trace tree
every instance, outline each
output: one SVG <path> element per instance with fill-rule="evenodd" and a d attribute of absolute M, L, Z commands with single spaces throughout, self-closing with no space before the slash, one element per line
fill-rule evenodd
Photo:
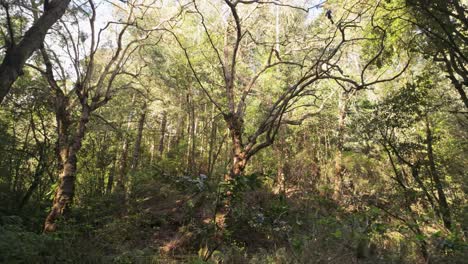
<path fill-rule="evenodd" d="M 377 78 L 369 79 L 366 74 L 387 48 L 383 45 L 386 35 L 386 30 L 373 22 L 366 25 L 376 32 L 374 38 L 348 36 L 350 31 L 359 27 L 358 19 L 367 13 L 371 18 L 376 8 L 365 5 L 353 7 L 358 11 L 343 11 L 342 18 L 334 24 L 317 22 L 307 24 L 305 11 L 312 9 L 286 5 L 281 7 L 291 11 L 289 15 L 294 22 L 283 25 L 285 34 L 275 38 L 278 30 L 266 26 L 267 30 L 256 28 L 258 24 L 268 25 L 269 18 L 265 11 L 271 5 L 252 1 L 226 1 L 219 7 L 229 12 L 229 17 L 221 18 L 208 14 L 217 12 L 215 7 L 203 6 L 196 1 L 189 2 L 186 7 L 192 15 L 191 19 L 198 19 L 201 26 L 195 26 L 194 31 L 203 31 L 204 39 L 197 39 L 197 44 L 207 51 L 202 54 L 206 59 L 195 57 L 191 52 L 194 46 L 187 48 L 186 39 L 192 37 L 188 32 L 175 29 L 166 29 L 173 37 L 182 50 L 194 80 L 202 92 L 222 116 L 229 131 L 231 146 L 231 162 L 224 179 L 226 186 L 225 199 L 221 214 L 222 218 L 229 213 L 236 179 L 242 175 L 249 161 L 256 153 L 272 144 L 281 126 L 285 124 L 300 124 L 310 113 L 296 120 L 288 119 L 294 109 L 318 105 L 314 103 L 303 103 L 308 97 L 323 96 L 316 85 L 321 80 L 333 80 L 349 84 L 357 89 L 363 89 L 379 83 L 396 79 L 408 66 L 408 62 L 390 77 L 380 73 Z M 359 74 L 347 75 L 340 66 L 343 49 L 364 40 L 376 42 L 376 51 L 362 66 Z M 285 32 L 297 32 L 302 30 L 311 31 L 300 42 Z M 219 24 L 224 24 L 224 39 L 219 38 Z M 262 102 L 255 101 L 261 95 L 265 97 Z M 219 225 L 224 226 L 224 219 L 219 219 Z M 309 45 L 301 43 L 315 43 Z M 355 81 L 354 76 L 360 78 Z M 280 39 L 279 43 L 274 39 Z M 305 24 L 305 28 L 300 27 Z"/>
<path fill-rule="evenodd" d="M 48 82 L 53 101 L 57 124 L 58 150 L 60 168 L 59 177 L 59 183 L 56 190 L 52 208 L 45 221 L 44 232 L 52 232 L 56 230 L 56 220 L 66 213 L 73 199 L 78 155 L 87 130 L 87 125 L 93 112 L 106 104 L 116 92 L 131 85 L 133 81 L 125 80 L 124 76 L 131 76 L 136 78 L 142 70 L 141 66 L 129 67 L 134 53 L 138 50 L 140 42 L 149 36 L 149 32 L 129 39 L 124 39 L 134 27 L 137 16 L 136 12 L 137 2 L 129 3 L 129 9 L 122 14 L 123 18 L 120 22 L 109 21 L 98 33 L 96 29 L 96 21 L 97 11 L 95 3 L 91 0 L 86 3 L 91 13 L 83 13 L 89 24 L 90 34 L 89 48 L 87 50 L 87 36 L 79 35 L 77 39 L 73 37 L 70 25 L 63 23 L 63 30 L 56 33 L 61 37 L 67 47 L 69 59 L 73 62 L 75 77 L 72 88 L 68 87 L 64 63 L 53 53 L 42 47 L 41 54 L 46 69 L 30 65 L 41 73 Z M 101 41 L 108 29 L 113 29 L 117 30 L 114 50 L 103 49 Z M 86 57 L 82 59 L 77 51 L 84 48 L 87 52 Z M 74 18 L 74 25 L 78 24 L 79 19 L 77 14 Z M 54 71 L 60 72 L 60 79 L 56 78 Z M 49 54 L 54 54 L 52 59 Z M 118 27 L 112 28 L 113 24 Z"/>
<path fill-rule="evenodd" d="M 468 72 L 466 66 L 468 62 L 468 39 L 466 33 L 468 29 L 468 20 L 466 16 L 466 12 L 467 6 L 466 2 L 458 0 L 445 1 L 441 0 L 428 1 L 424 0 L 393 0 L 388 3 L 387 10 L 402 22 L 411 26 L 408 30 L 416 33 L 417 44 L 414 48 L 426 57 L 431 58 L 439 65 L 447 75 L 453 86 L 458 93 L 465 107 L 468 107 L 468 99 L 466 90 L 468 85 Z"/>
<path fill-rule="evenodd" d="M 10 3 L 6 0 L 2 0 L 0 3 L 3 8 L 6 15 L 6 26 L 8 34 L 9 35 L 3 34 L 5 38 L 4 43 L 6 43 L 6 50 L 5 55 L 0 66 L 0 104 L 8 93 L 15 80 L 22 74 L 22 70 L 26 62 L 33 53 L 35 51 L 42 47 L 47 31 L 62 17 L 71 1 L 69 0 L 45 0 L 43 5 L 44 7 L 44 12 L 39 18 L 35 20 L 33 24 L 25 33 L 21 40 L 16 44 L 17 38 L 10 13 Z M 31 0 L 32 8 L 35 13 L 37 7 L 35 1 Z"/>
<path fill-rule="evenodd" d="M 466 33 L 468 29 L 468 20 L 466 16 L 466 3 L 458 0 L 448 1 L 431 1 L 428 6 L 427 1 L 413 0 L 409 0 L 408 4 L 411 8 L 411 12 L 417 20 L 411 20 L 423 33 L 430 42 L 427 48 L 423 50 L 437 62 L 441 64 L 448 76 L 447 76 L 459 94 L 464 105 L 468 108 L 468 98 L 466 92 L 466 88 L 468 85 L 468 71 L 466 67 L 468 63 L 468 39 Z"/>

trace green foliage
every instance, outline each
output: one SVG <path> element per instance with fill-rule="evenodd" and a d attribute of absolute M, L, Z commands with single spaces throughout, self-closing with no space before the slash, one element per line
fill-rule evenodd
<path fill-rule="evenodd" d="M 49 249 L 50 245 L 54 242 L 54 238 L 26 231 L 21 225 L 15 224 L 5 224 L 0 226 L 0 262 L 5 263 L 30 263 L 39 261 L 42 258 L 39 256 L 43 256 L 50 252 Z"/>
<path fill-rule="evenodd" d="M 158 1 L 135 22 L 144 33 L 129 25 L 122 44 L 141 37 L 131 56 L 123 58 L 112 72 L 122 69 L 118 76 L 106 75 L 105 82 L 115 77 L 117 81 L 109 86 L 108 103 L 92 112 L 82 141 L 72 142 L 81 146 L 77 159 L 73 202 L 66 216 L 58 220 L 58 231 L 52 234 L 39 234 L 61 181 L 62 165 L 58 156 L 57 91 L 39 70 L 45 69 L 42 55 L 37 51 L 0 107 L 0 263 L 17 263 L 425 263 L 425 253 L 435 263 L 464 263 L 467 254 L 466 233 L 468 220 L 467 191 L 468 130 L 466 113 L 443 65 L 443 55 L 458 56 L 454 61 L 463 66 L 463 53 L 467 49 L 463 24 L 456 16 L 455 1 L 420 1 L 416 0 L 354 1 L 330 0 L 305 12 L 311 1 L 293 0 L 283 4 L 237 2 L 242 34 L 236 59 L 235 74 L 226 72 L 230 67 L 238 27 L 230 6 L 222 1 Z M 58 64 L 68 52 L 54 51 L 58 47 L 74 54 L 73 42 L 91 41 L 88 17 L 92 12 L 88 4 L 69 9 L 69 15 L 49 32 L 44 47 L 50 54 L 57 83 L 68 88 L 61 90 L 70 97 L 71 128 L 66 140 L 71 142 L 77 134 L 81 108 L 77 95 L 81 77 L 70 65 L 85 70 L 90 57 L 81 53 L 85 45 L 76 49 L 79 59 L 67 58 L 62 66 Z M 233 165 L 233 131 L 227 116 L 239 115 L 242 152 L 262 142 L 272 144 L 250 157 L 243 174 L 226 183 L 223 178 Z M 90 78 L 96 82 L 116 47 L 108 44 L 97 50 Z M 27 2 L 20 8 L 14 3 L 13 25 L 18 39 L 32 16 Z M 232 198 L 225 228 L 214 222 L 228 192 Z M 445 228 L 441 215 L 441 192 L 446 196 L 452 228 Z M 119 19 L 125 17 L 131 6 L 117 1 L 108 11 Z M 368 86 L 355 86 L 363 82 L 386 78 L 400 72 L 408 60 L 408 70 L 397 77 Z M 5 43 L 8 31 L 3 16 L 0 20 L 0 46 Z M 116 33 L 124 20 L 107 25 Z M 461 66 L 453 77 L 461 79 L 466 77 Z M 105 90 L 90 89 L 88 100 Z M 109 6 L 99 2 L 98 19 L 102 10 Z M 309 86 L 304 84 L 316 75 L 320 77 Z M 324 15 L 332 10 L 333 24 Z M 427 2 L 427 10 L 415 8 Z M 278 64 L 261 72 L 262 66 Z M 138 119 L 146 113 L 141 127 Z M 147 29 L 155 29 L 146 39 Z M 272 112 L 282 114 L 273 119 Z M 257 131 L 261 136 L 252 141 Z"/>

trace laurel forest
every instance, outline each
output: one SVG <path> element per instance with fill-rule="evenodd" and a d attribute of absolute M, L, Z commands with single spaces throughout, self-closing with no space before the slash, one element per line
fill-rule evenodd
<path fill-rule="evenodd" d="M 459 0 L 126 0 L 0 0 L 0 263 L 344 263 L 465 263 L 468 253 L 468 174 L 468 0 Z"/>

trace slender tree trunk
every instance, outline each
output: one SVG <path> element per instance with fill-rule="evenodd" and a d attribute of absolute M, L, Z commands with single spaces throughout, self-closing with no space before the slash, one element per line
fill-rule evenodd
<path fill-rule="evenodd" d="M 212 174 L 214 165 L 214 158 L 213 156 L 214 150 L 217 134 L 217 129 L 216 122 L 214 118 L 214 110 L 215 112 L 214 105 L 213 106 L 211 112 L 211 129 L 209 142 L 208 153 L 208 170 L 207 172 L 209 177 Z"/>
<path fill-rule="evenodd" d="M 200 118 L 199 125 L 198 123 L 199 128 L 197 130 L 202 132 L 200 138 L 201 136 L 201 141 L 199 144 L 200 148 L 199 146 L 200 151 L 198 156 L 200 161 L 198 162 L 197 171 L 198 173 L 202 173 L 206 174 L 208 170 L 209 165 L 206 163 L 204 158 L 207 150 L 205 147 L 208 140 L 209 143 L 209 134 L 206 133 L 208 125 L 208 121 L 207 104 L 206 105 L 205 103 L 203 112 Z"/>
<path fill-rule="evenodd" d="M 189 168 L 191 175 L 196 175 L 197 170 L 196 167 L 196 160 L 195 162 L 196 156 L 196 147 L 197 141 L 196 143 L 197 123 L 197 119 L 195 116 L 195 112 L 193 108 L 192 114 L 191 133 L 191 138 L 192 138 L 190 147 L 189 162 Z"/>
<path fill-rule="evenodd" d="M 184 138 L 185 128 L 185 120 L 184 116 L 180 113 L 177 115 L 177 119 L 180 121 L 177 124 L 175 136 L 174 141 L 174 146 L 178 146 L 180 142 L 180 140 Z"/>
<path fill-rule="evenodd" d="M 185 156 L 186 168 L 186 172 L 190 172 L 190 167 L 191 163 L 190 156 L 190 148 L 192 139 L 191 126 L 191 117 L 190 110 L 187 116 L 187 126 L 185 130 L 186 130 L 187 134 L 187 145 L 185 149 L 186 153 Z"/>
<path fill-rule="evenodd" d="M 17 193 L 20 184 L 22 180 L 22 176 L 20 172 L 21 166 L 25 157 L 26 156 L 22 155 L 16 159 L 14 170 L 13 185 L 12 190 Z M 29 136 L 31 131 L 32 125 L 33 124 L 29 124 L 27 128 L 26 133 L 25 139 L 22 147 L 20 151 L 25 154 L 29 146 Z M 14 138 L 16 138 L 16 129 L 14 126 L 13 131 Z"/>
<path fill-rule="evenodd" d="M 105 181 L 108 163 L 106 161 L 105 157 L 107 153 L 109 148 L 108 139 L 108 135 L 107 130 L 104 134 L 104 136 L 100 141 L 99 147 L 98 154 L 99 159 L 98 160 L 96 166 L 100 173 L 98 179 L 98 184 L 97 188 L 100 195 L 104 194 L 106 190 Z"/>
<path fill-rule="evenodd" d="M 150 153 L 149 164 L 152 165 L 153 165 L 154 158 L 155 152 L 155 141 L 154 136 L 151 136 L 150 142 L 151 140 L 150 149 Z"/>
<path fill-rule="evenodd" d="M 459 82 L 453 78 L 452 82 L 454 86 L 458 92 L 460 96 L 460 98 L 464 104 L 465 107 L 468 108 L 468 97 L 465 91 L 465 87 Z"/>
<path fill-rule="evenodd" d="M 276 153 L 276 157 L 278 157 L 277 166 L 277 173 L 274 185 L 274 193 L 277 194 L 285 195 L 285 175 L 286 157 L 284 148 L 285 144 L 285 142 L 284 137 L 281 137 L 278 143 L 274 149 Z"/>
<path fill-rule="evenodd" d="M 425 263 L 427 264 L 431 263 L 427 243 L 425 238 L 424 240 L 424 233 L 422 232 L 418 223 L 413 214 L 413 211 L 409 205 L 405 206 L 412 216 L 414 223 L 411 228 L 412 231 L 418 236 L 422 238 L 423 238 L 422 240 L 418 241 L 419 249 Z"/>
<path fill-rule="evenodd" d="M 113 163 L 111 171 L 109 173 L 106 189 L 106 193 L 109 194 L 113 191 L 112 190 L 114 182 L 114 177 L 116 170 L 117 156 L 116 154 L 113 160 Z"/>
<path fill-rule="evenodd" d="M 191 86 L 188 95 L 187 93 L 188 115 L 188 123 L 187 132 L 189 136 L 189 139 L 187 151 L 187 170 L 190 174 L 194 174 L 195 172 L 195 147 L 196 143 L 195 141 L 196 131 L 196 126 L 195 107 L 193 104 L 193 99 L 192 97 Z"/>
<path fill-rule="evenodd" d="M 342 92 L 339 100 L 339 104 L 338 108 L 339 112 L 338 116 L 337 139 L 337 150 L 335 156 L 335 171 L 334 190 L 333 197 L 335 200 L 339 200 L 341 196 L 343 186 L 344 174 L 345 169 L 343 165 L 343 157 L 342 159 L 344 146 L 345 127 L 345 123 L 347 115 L 347 109 L 348 95 L 346 92 Z"/>
<path fill-rule="evenodd" d="M 141 143 L 143 134 L 145 119 L 146 121 L 146 103 L 145 103 L 142 109 L 142 114 L 141 112 L 140 118 L 138 122 L 138 127 L 137 136 L 135 142 L 132 160 L 131 169 L 133 171 L 135 171 L 138 165 L 141 149 Z"/>
<path fill-rule="evenodd" d="M 130 112 L 128 116 L 127 124 L 126 128 L 126 132 L 123 133 L 123 137 L 122 150 L 119 161 L 119 165 L 117 175 L 117 186 L 119 190 L 123 193 L 125 193 L 126 176 L 127 172 L 128 161 L 129 139 L 128 130 L 129 132 L 131 124 L 133 113 L 134 112 Z M 136 95 L 134 94 L 132 98 L 132 106 L 134 106 L 135 102 Z"/>
<path fill-rule="evenodd" d="M 208 177 L 209 176 L 210 178 L 213 174 L 213 170 L 214 172 L 215 165 L 221 153 L 222 153 L 223 147 L 225 144 L 225 143 L 227 136 L 227 132 L 223 137 L 220 143 L 216 152 L 214 153 L 211 164 L 212 164 L 210 169 Z"/>
<path fill-rule="evenodd" d="M 128 137 L 129 136 L 125 135 L 123 141 L 122 150 L 119 161 L 119 164 L 117 176 L 117 187 L 118 185 L 120 191 L 125 191 L 125 187 L 127 168 L 128 152 L 129 146 Z"/>
<path fill-rule="evenodd" d="M 160 134 L 161 132 L 158 149 L 159 155 L 161 158 L 164 151 L 164 145 L 166 132 L 167 126 L 167 113 L 165 110 L 162 114 L 161 127 Z"/>
<path fill-rule="evenodd" d="M 14 157 L 15 156 L 14 153 L 16 152 L 12 151 L 9 152 L 8 161 L 8 167 L 7 171 L 8 181 L 7 179 L 8 185 L 8 190 L 10 191 L 14 191 L 14 181 L 15 179 L 13 171 Z M 17 142 L 15 134 L 16 134 L 16 126 L 14 123 L 12 126 L 13 135 L 11 143 L 10 142 L 11 148 L 13 150 L 15 150 L 17 146 Z"/>
<path fill-rule="evenodd" d="M 436 206 L 435 205 L 433 197 L 429 192 L 421 179 L 419 175 L 420 166 L 419 164 L 415 164 L 411 166 L 411 174 L 412 176 L 415 180 L 418 185 L 423 191 L 432 208 L 437 212 L 438 210 Z"/>
<path fill-rule="evenodd" d="M 440 175 L 439 174 L 435 164 L 435 160 L 433 150 L 433 136 L 432 131 L 430 125 L 429 117 L 426 115 L 426 134 L 427 152 L 429 164 L 430 172 L 436 188 L 438 196 L 438 201 L 442 218 L 444 225 L 447 229 L 451 229 L 452 224 L 451 221 L 451 214 L 450 210 L 445 193 L 443 189 L 443 183 Z"/>
<path fill-rule="evenodd" d="M 36 189 L 39 185 L 40 181 L 45 170 L 45 163 L 44 158 L 41 154 L 39 161 L 39 163 L 36 168 L 34 175 L 32 184 L 30 186 L 21 200 L 20 204 L 19 204 L 18 208 L 21 209 L 25 206 Z"/>
<path fill-rule="evenodd" d="M 36 167 L 35 172 L 33 176 L 33 181 L 32 183 L 21 200 L 18 208 L 20 209 L 24 207 L 24 206 L 29 200 L 33 193 L 39 185 L 42 177 L 46 169 L 46 149 L 48 146 L 46 145 L 47 139 L 42 142 L 38 139 L 36 131 L 36 126 L 33 118 L 33 114 L 31 113 L 30 121 L 32 133 L 35 140 L 36 144 L 39 148 L 39 155 L 38 164 Z M 44 129 L 43 133 L 46 135 L 46 131 Z"/>

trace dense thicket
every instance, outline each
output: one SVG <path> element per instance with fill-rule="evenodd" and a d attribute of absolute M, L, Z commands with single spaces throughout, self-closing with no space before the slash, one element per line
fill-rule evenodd
<path fill-rule="evenodd" d="M 247 0 L 187 1 L 143 0 L 119 1 L 5 1 L 0 1 L 0 245 L 0 262 L 10 263 L 464 263 L 468 248 L 466 240 L 467 224 L 468 115 L 467 29 L 467 1 L 369 0 L 329 0 L 253 1 Z"/>

